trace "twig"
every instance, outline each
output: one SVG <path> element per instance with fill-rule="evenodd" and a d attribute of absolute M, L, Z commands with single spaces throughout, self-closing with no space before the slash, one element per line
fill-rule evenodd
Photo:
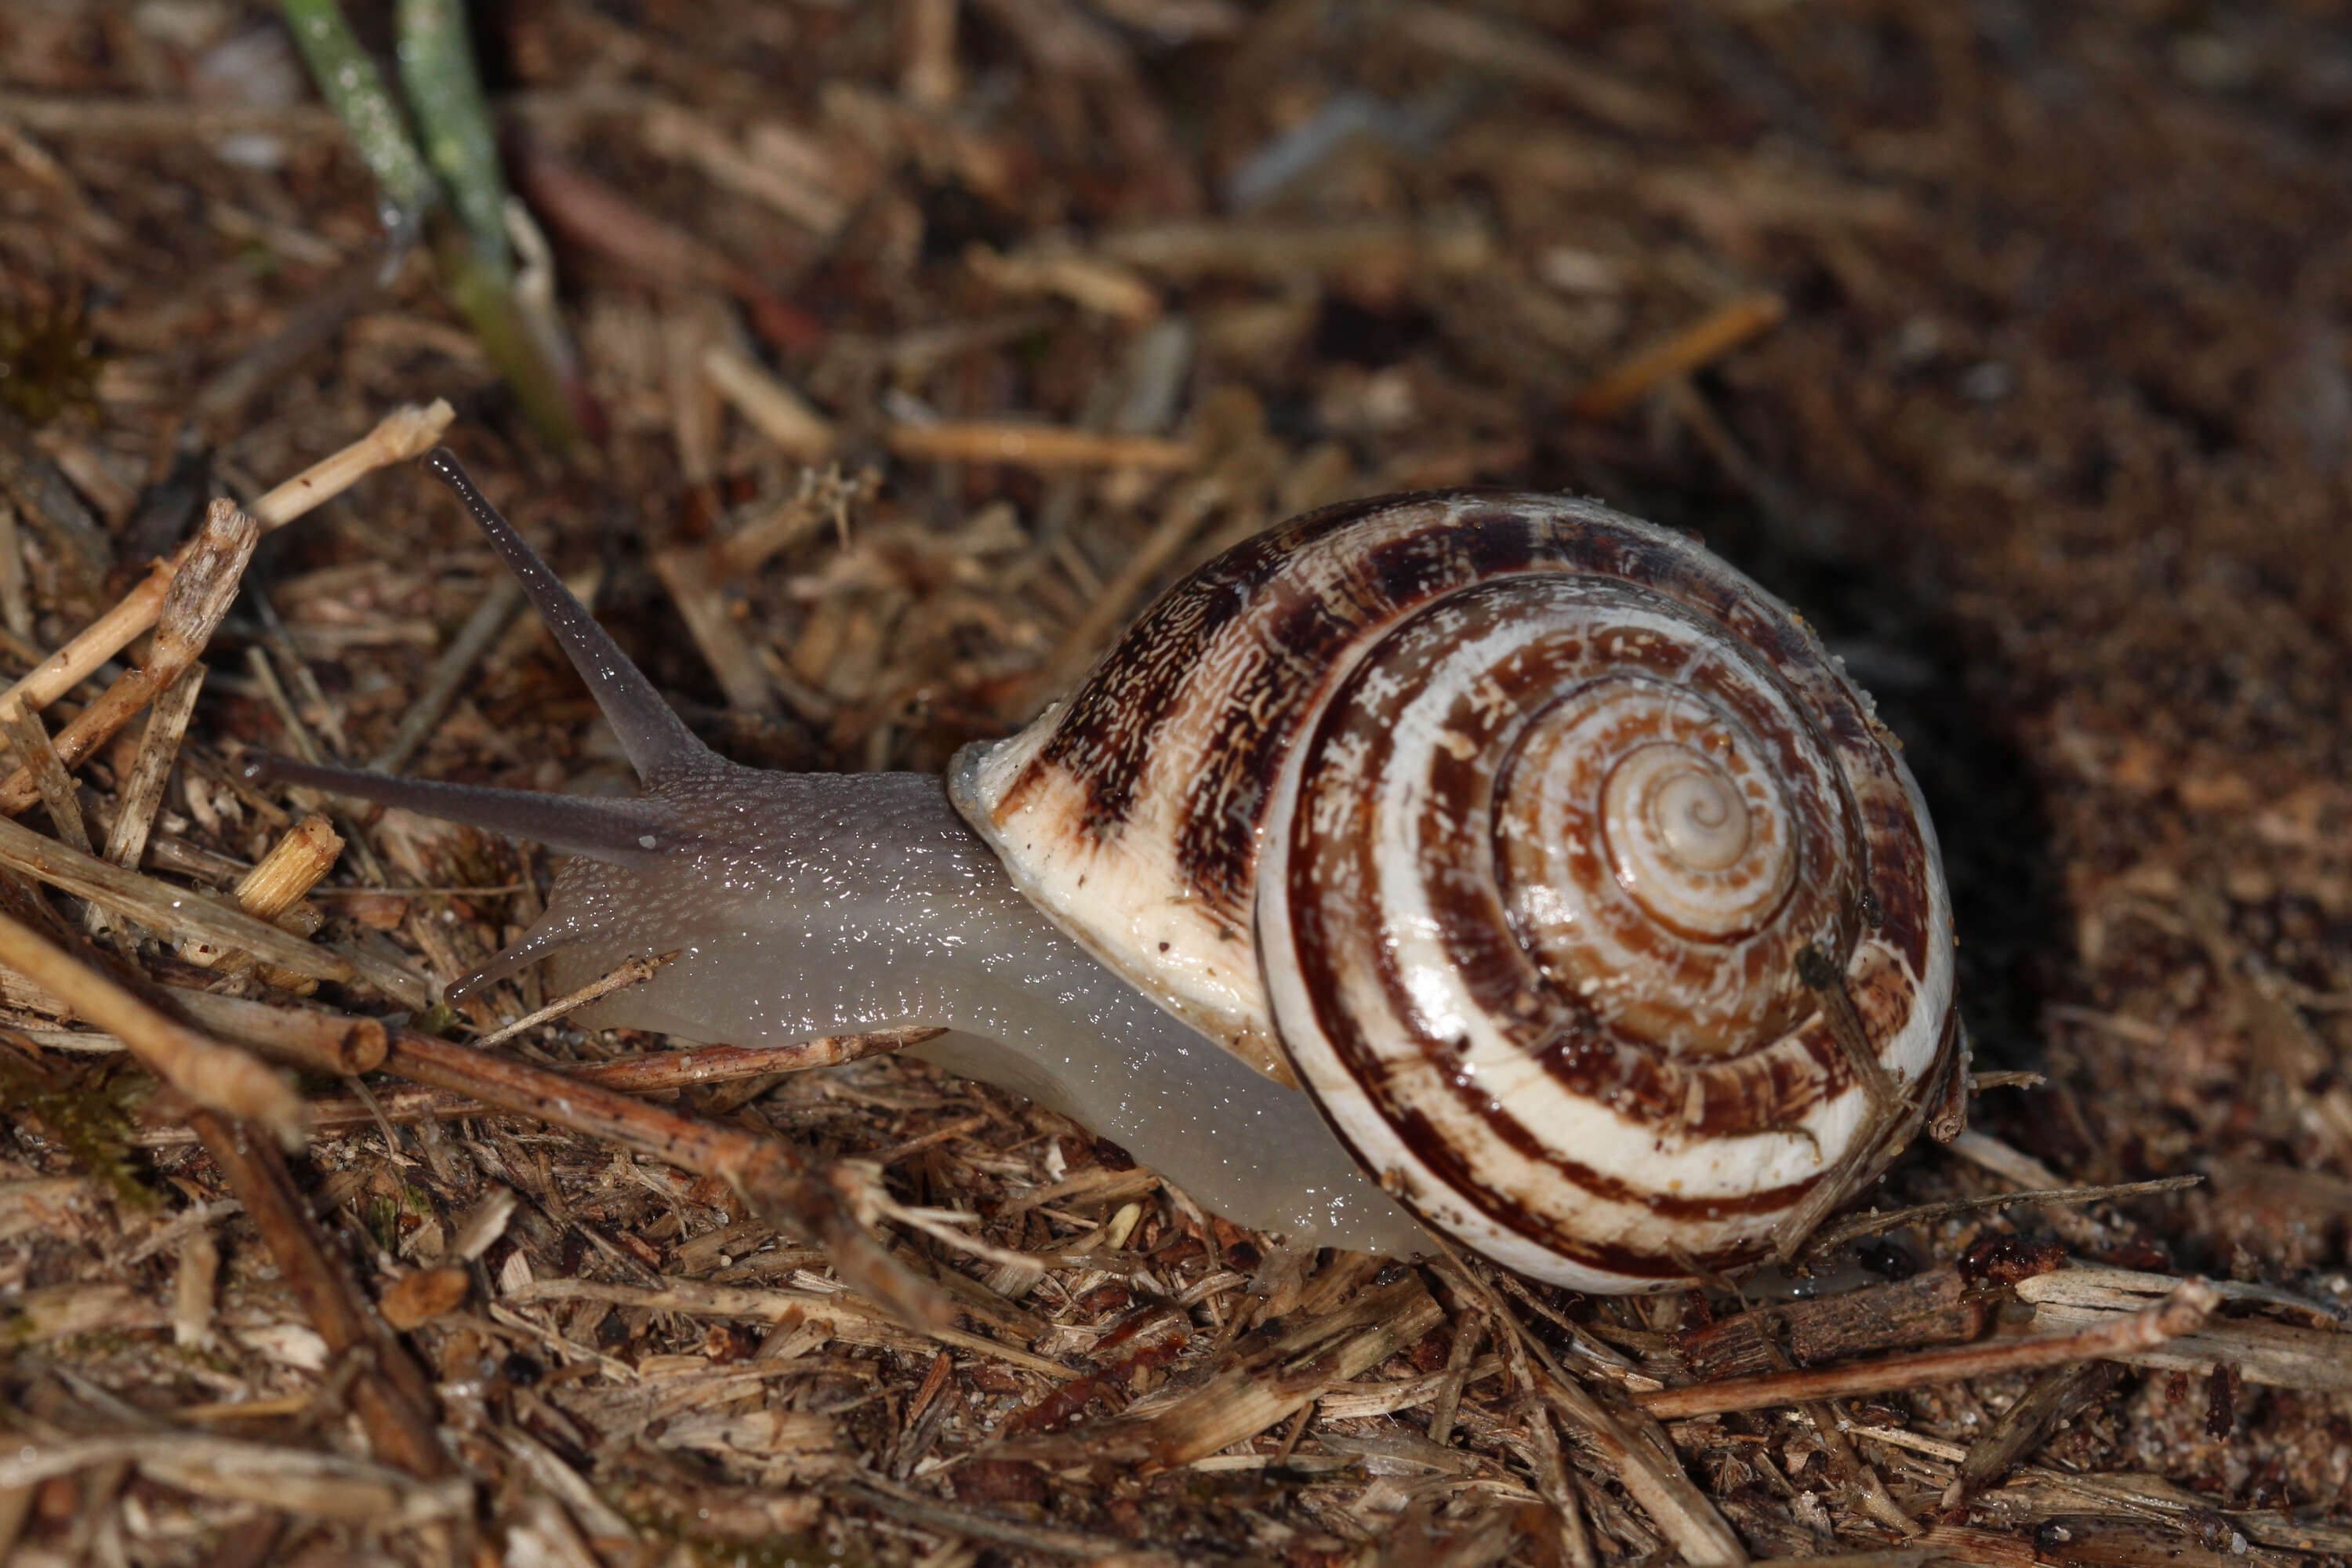
<path fill-rule="evenodd" d="M 324 343 L 383 291 L 389 258 L 379 248 L 372 248 L 345 263 L 327 280 L 289 309 L 278 326 L 203 382 L 189 407 L 194 420 L 206 428 L 225 434 L 236 428 L 247 405 L 263 392 L 280 384 L 300 362 Z"/>
<path fill-rule="evenodd" d="M 0 914 L 0 965 L 27 978 L 82 1018 L 116 1036 L 151 1070 L 198 1104 L 263 1123 L 281 1142 L 299 1147 L 303 1136 L 301 1099 L 275 1074 L 244 1052 L 211 1040 L 170 1018 L 15 920 Z"/>
<path fill-rule="evenodd" d="M 753 1047 L 715 1046 L 657 1053 L 573 1068 L 579 1077 L 619 1091 L 644 1095 L 699 1083 L 828 1067 L 872 1056 L 895 1052 L 946 1033 L 941 1028 L 926 1027 L 824 1037 L 790 1044 Z"/>
<path fill-rule="evenodd" d="M 180 147 L 194 148 L 244 133 L 278 134 L 312 143 L 338 124 L 331 110 L 312 103 L 267 104 L 213 102 L 184 98 L 108 96 L 84 91 L 57 94 L 0 91 L 0 116 L 41 134 L 68 136 L 102 142 L 166 142 Z"/>
<path fill-rule="evenodd" d="M 545 150 L 531 136 L 518 134 L 508 138 L 507 149 L 511 174 L 540 216 L 565 237 L 634 270 L 665 289 L 686 283 L 709 283 L 741 300 L 761 336 L 787 352 L 805 353 L 823 345 L 826 330 L 814 316 L 771 289 L 756 274 L 692 234 L 659 219 L 618 191 Z"/>
<path fill-rule="evenodd" d="M 2205 1178 L 2200 1174 L 2189 1174 L 2126 1184 L 2065 1187 L 1989 1194 L 1926 1204 L 1892 1211 L 1853 1215 L 1816 1233 L 1801 1253 L 1804 1258 L 1818 1258 L 1837 1247 L 1866 1237 L 1982 1209 L 1996 1209 L 2021 1203 L 2084 1203 L 2106 1201 L 2180 1190 L 2201 1184 Z"/>
<path fill-rule="evenodd" d="M 1136 1542 L 1007 1519 L 965 1508 L 953 1508 L 871 1473 L 863 1473 L 846 1485 L 846 1495 L 882 1513 L 929 1531 L 993 1542 L 1047 1555 L 1077 1557 L 1094 1561 L 1134 1561 L 1139 1546 Z"/>
<path fill-rule="evenodd" d="M 1029 678 L 1027 690 L 1034 699 L 1056 695 L 1092 660 L 1113 631 L 1126 621 L 1135 600 L 1191 542 L 1225 492 L 1213 474 L 1181 484 L 1151 531 L 1064 632 L 1053 651 Z"/>
<path fill-rule="evenodd" d="M 326 1075 L 347 1076 L 373 1070 L 381 1065 L 387 1049 L 388 1033 L 377 1020 L 173 987 L 163 999 L 205 1031 L 288 1063 Z M 78 1030 L 19 1028 L 13 1030 L 46 1048 L 103 1054 L 125 1049 L 123 1040 L 113 1035 Z M 173 1147 L 192 1141 L 194 1134 L 184 1127 L 137 1133 L 131 1141 L 142 1147 Z M 355 1123 L 350 1119 L 330 1126 L 319 1121 L 314 1104 L 307 1120 L 312 1134 L 341 1130 Z"/>
<path fill-rule="evenodd" d="M 724 576 L 753 574 L 772 556 L 801 541 L 831 521 L 837 530 L 843 549 L 850 544 L 850 521 L 855 508 L 872 500 L 881 475 L 869 467 L 848 478 L 831 466 L 823 469 L 803 468 L 796 489 L 711 547 L 715 570 Z"/>
<path fill-rule="evenodd" d="M 1108 1452 L 1133 1449 L 1158 1466 L 1183 1466 L 1271 1428 L 1308 1405 L 1330 1384 L 1353 1379 L 1412 1344 L 1444 1321 L 1443 1312 L 1418 1276 L 1410 1274 L 1391 1284 L 1361 1291 L 1336 1310 L 1283 1320 L 1280 1337 L 1233 1360 L 1172 1405 L 1151 1415 L 1118 1420 L 1093 1435 Z"/>
<path fill-rule="evenodd" d="M 1786 316 L 1786 303 L 1779 295 L 1765 293 L 1736 300 L 1661 342 L 1643 349 L 1595 379 L 1570 400 L 1570 413 L 1591 419 L 1607 418 L 1636 402 L 1658 384 L 1699 369 L 1780 322 Z"/>
<path fill-rule="evenodd" d="M 772 716 L 775 711 L 771 681 L 739 622 L 728 613 L 727 602 L 715 579 L 712 552 L 698 545 L 684 545 L 656 551 L 650 561 L 699 650 L 716 676 L 730 708 L 741 711 Z"/>
<path fill-rule="evenodd" d="M 0 695 L 0 705 L 42 708 L 66 694 L 153 625 L 177 566 L 177 559 L 155 562 L 147 577 L 131 590 L 117 605 L 84 627 L 82 631 Z"/>
<path fill-rule="evenodd" d="M 1774 1258 L 1785 1264 L 1796 1257 L 1829 1214 L 1853 1195 L 1858 1173 L 1876 1169 L 1883 1154 L 1907 1144 L 1928 1118 L 1931 1095 L 1924 1091 L 1908 1098 L 1898 1098 L 1891 1108 L 1882 1111 L 1874 1104 L 1855 1131 L 1843 1153 L 1822 1173 L 1804 1197 L 1782 1217 L 1774 1229 Z M 1960 1070 L 1957 1061 L 1948 1069 L 1956 1074 Z"/>
<path fill-rule="evenodd" d="M 13 498 L 23 517 L 65 547 L 58 552 L 60 563 L 81 590 L 94 585 L 112 560 L 111 541 L 54 460 L 36 443 L 28 428 L 9 409 L 0 406 L 0 497 Z"/>
<path fill-rule="evenodd" d="M 1984 1489 L 2041 1445 L 2058 1426 L 2110 1394 L 2124 1371 L 2120 1363 L 2102 1359 L 2086 1361 L 2046 1372 L 1973 1443 L 1941 1501 L 1946 1509 L 1958 1508 L 1972 1495 Z"/>
<path fill-rule="evenodd" d="M 1571 56 L 1538 29 L 1490 17 L 1462 7 L 1421 3 L 1405 8 L 1389 23 L 1421 50 L 1553 94 L 1595 119 L 1620 130 L 1642 135 L 1669 134 L 1680 127 L 1685 118 L 1679 110 L 1648 89 L 1636 85 L 1619 68 Z"/>
<path fill-rule="evenodd" d="M 317 1072 L 344 1076 L 371 1071 L 381 1066 L 388 1049 L 389 1036 L 384 1025 L 374 1019 L 299 1006 L 289 1006 L 211 993 L 173 988 L 165 994 L 165 1000 L 210 1032 Z"/>
<path fill-rule="evenodd" d="M 1929 1351 L 1839 1367 L 1801 1369 L 1634 1394 L 1634 1403 L 1663 1420 L 1827 1399 L 1874 1394 L 2003 1373 L 2035 1370 L 2085 1360 L 2143 1352 L 2200 1327 L 2219 1301 L 2219 1295 L 2202 1280 L 2188 1280 L 2147 1310 L 2067 1334 Z"/>
<path fill-rule="evenodd" d="M 1413 274 L 1472 275 L 1493 268 L 1498 246 L 1486 227 L 1454 218 L 1431 222 L 1370 218 L 1313 222 L 1181 222 L 1149 225 L 1110 231 L 1097 243 L 1097 254 L 1180 282 L 1220 272 L 1287 282 L 1304 274 L 1334 274 L 1363 268 L 1394 269 Z"/>
<path fill-rule="evenodd" d="M 378 1531 L 412 1530 L 429 1521 L 462 1514 L 471 1507 L 470 1489 L 459 1480 L 419 1488 L 391 1470 L 339 1454 L 173 1431 L 129 1431 L 37 1444 L 13 1444 L 0 1462 L 0 1487 L 29 1487 L 44 1479 L 129 1460 L 160 1481 L 193 1494 L 333 1520 L 347 1520 Z"/>
<path fill-rule="evenodd" d="M 1131 203 L 1162 214 L 1198 211 L 1202 196 L 1190 163 L 1178 147 L 1175 134 L 1157 93 L 1115 30 L 1069 0 L 981 0 L 995 20 L 1018 37 L 1046 79 L 1077 89 L 1091 103 L 1125 173 L 1126 198 Z"/>
<path fill-rule="evenodd" d="M 1006 294 L 1058 294 L 1085 307 L 1139 326 L 1156 318 L 1162 309 L 1159 291 L 1128 266 L 1062 243 L 1035 246 L 1002 255 L 977 243 L 966 248 L 965 267 L 992 287 Z"/>
<path fill-rule="evenodd" d="M 339 1356 L 360 1352 L 372 1355 L 374 1365 L 362 1369 L 351 1385 L 350 1399 L 368 1434 L 371 1449 L 384 1462 L 427 1479 L 456 1473 L 435 1432 L 431 1387 L 414 1360 L 383 1325 L 322 1244 L 310 1213 L 277 1149 L 209 1111 L 198 1110 L 190 1121 L 221 1173 L 268 1244 L 280 1275 L 332 1353 Z"/>
<path fill-rule="evenodd" d="M 0 498 L 0 628 L 7 633 L 10 652 L 37 664 L 45 656 L 28 640 L 34 632 L 31 608 L 26 597 L 26 576 L 22 542 L 17 528 L 18 511 L 4 498 Z"/>
<path fill-rule="evenodd" d="M 578 1007 L 619 990 L 643 983 L 677 956 L 677 951 L 632 959 L 573 992 L 472 1042 L 476 1049 L 487 1049 L 536 1026 L 562 1016 Z"/>
<path fill-rule="evenodd" d="M 122 868 L 135 870 L 144 857 L 153 821 L 207 669 L 202 662 L 194 662 L 155 699 L 135 758 L 119 793 L 117 810 L 108 831 L 105 858 Z M 0 719 L 16 710 L 0 708 Z"/>
<path fill-rule="evenodd" d="M 282 675 L 303 721 L 316 727 L 338 761 L 350 752 L 339 709 L 330 700 L 265 586 L 248 583 L 243 598 L 258 625 L 262 636 L 247 650 L 249 663 L 265 654 Z"/>
<path fill-rule="evenodd" d="M 834 1316 L 838 1335 L 902 1348 L 917 1336 L 996 1359 L 1039 1375 L 1065 1382 L 1080 1375 L 1069 1366 L 943 1322 L 903 1324 L 879 1321 L 875 1303 L 851 1295 L 830 1295 L 754 1287 L 725 1286 L 672 1277 L 653 1289 L 580 1279 L 554 1279 L 534 1280 L 515 1296 L 521 1300 L 583 1300 L 711 1317 L 777 1320 L 796 1311 L 814 1316 Z M 852 1314 L 868 1319 L 873 1327 L 861 1335 L 846 1320 Z"/>
<path fill-rule="evenodd" d="M 2225 1363 L 2248 1382 L 2312 1393 L 2352 1391 L 2352 1337 L 2337 1327 L 2305 1327 L 2252 1318 L 2217 1320 L 2152 1350 L 2120 1352 L 2115 1358 L 2154 1370 L 2206 1373 Z M 2035 1308 L 2035 1321 L 2063 1328 L 2099 1325 L 2125 1318 L 2178 1286 L 2174 1277 L 2077 1265 L 2017 1281 L 2016 1296 Z M 2226 1282 L 2214 1288 L 2226 1300 L 2276 1300 L 2273 1295 L 2255 1287 Z M 2297 1310 L 2310 1312 L 2310 1304 L 2296 1302 Z"/>

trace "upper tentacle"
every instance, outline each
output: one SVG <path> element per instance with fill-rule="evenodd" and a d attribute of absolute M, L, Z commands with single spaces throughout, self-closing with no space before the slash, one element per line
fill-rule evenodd
<path fill-rule="evenodd" d="M 713 760 L 713 753 L 697 739 L 609 635 L 496 509 L 482 495 L 446 447 L 436 447 L 424 458 L 425 468 L 448 485 L 502 557 L 592 692 L 641 779 L 651 788 L 663 778 Z"/>

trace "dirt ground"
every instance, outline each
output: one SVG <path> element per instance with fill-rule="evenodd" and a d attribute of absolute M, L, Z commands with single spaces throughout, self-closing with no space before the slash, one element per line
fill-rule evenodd
<path fill-rule="evenodd" d="M 1879 1208 L 2193 1175 L 2198 1184 L 2100 1200 L 1955 1208 L 1832 1250 L 1816 1297 L 1592 1299 L 1463 1267 L 1290 1254 L 1210 1217 L 1066 1121 L 900 1058 L 661 1088 L 655 1102 L 714 1128 L 881 1166 L 891 1246 L 954 1291 L 954 1327 L 907 1328 L 698 1167 L 519 1116 L 417 1117 L 435 1089 L 306 1073 L 318 1131 L 288 1163 L 85 1036 L 128 1033 L 16 973 L 0 977 L 0 1538 L 24 1563 L 1255 1561 L 1453 1564 L 1820 1558 L 1898 1563 L 2352 1563 L 2352 19 L 2341 5 L 1903 0 L 529 0 L 477 6 L 472 39 L 574 354 L 562 446 L 500 375 L 425 244 L 387 250 L 375 185 L 268 6 L 226 0 L 9 0 L 0 23 L 0 668 L 13 680 L 127 595 L 220 493 L 248 504 L 405 405 L 451 404 L 450 444 L 707 740 L 764 766 L 925 770 L 1030 718 L 1176 574 L 1284 516 L 1339 498 L 1479 482 L 1574 491 L 1695 533 L 1801 608 L 1879 700 L 1930 801 L 1954 889 L 1976 1072 L 1972 1143 L 1915 1147 L 1867 1198 Z M 40 871 L 42 850 L 0 838 L 0 907 L 132 992 L 317 1005 L 463 1041 L 549 1001 L 534 975 L 434 1004 L 544 907 L 547 856 L 396 813 L 337 816 L 343 852 L 297 912 L 334 975 L 218 962 L 182 924 L 186 889 L 232 888 L 316 803 L 238 774 L 246 750 L 296 751 L 457 781 L 619 794 L 628 774 L 581 686 L 439 488 L 403 464 L 263 538 L 193 683 L 5 808 L 45 839 L 153 815 L 115 892 Z M 2191 1275 L 2229 1286 L 2202 1338 L 2160 1352 L 1659 1421 L 1641 1401 L 1661 1388 L 2066 1329 L 2053 1279 L 2156 1291 Z M 527 1065 L 609 1064 L 663 1042 L 547 1023 L 499 1048 Z M 120 666 L 105 666 L 42 710 L 60 750 Z M 350 4 L 361 36 L 388 51 L 393 6 Z M 1053 426 L 1013 452 L 995 421 Z"/>

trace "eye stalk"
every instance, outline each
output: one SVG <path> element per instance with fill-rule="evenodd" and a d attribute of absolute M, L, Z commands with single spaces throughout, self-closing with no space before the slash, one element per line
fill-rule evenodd
<path fill-rule="evenodd" d="M 557 853 L 586 856 L 615 865 L 643 866 L 702 847 L 702 839 L 681 826 L 673 808 L 658 797 L 623 799 L 576 796 L 404 778 L 266 755 L 247 759 L 242 771 L 249 782 L 275 781 L 373 802 L 540 844 Z"/>

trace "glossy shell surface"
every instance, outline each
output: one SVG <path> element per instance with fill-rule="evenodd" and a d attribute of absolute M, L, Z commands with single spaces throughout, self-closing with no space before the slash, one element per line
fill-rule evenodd
<path fill-rule="evenodd" d="M 1173 1013 L 1271 1076 L 1305 1084 L 1357 1159 L 1427 1220 L 1512 1268 L 1587 1289 L 1640 1289 L 1754 1259 L 1822 1181 L 1855 1188 L 1900 1145 L 1848 1157 L 1874 1114 L 1798 963 L 1808 949 L 1832 961 L 1877 1061 L 1913 1101 L 1938 1081 L 1955 1047 L 1949 909 L 1926 810 L 1869 704 L 1795 615 L 1697 544 L 1595 505 L 1544 496 L 1452 492 L 1349 504 L 1297 519 L 1227 552 L 1161 597 L 1069 699 L 1015 738 L 959 758 L 950 793 L 1040 910 Z"/>

